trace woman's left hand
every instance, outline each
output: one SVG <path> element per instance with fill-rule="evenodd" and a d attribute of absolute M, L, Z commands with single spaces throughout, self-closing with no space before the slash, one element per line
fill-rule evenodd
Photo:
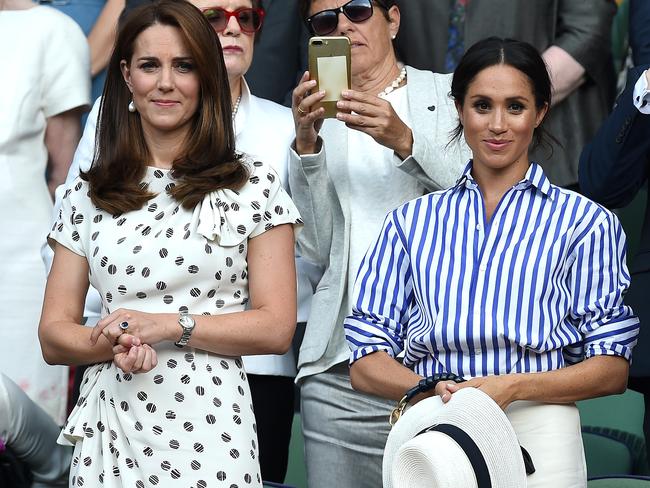
<path fill-rule="evenodd" d="M 167 339 L 165 335 L 164 327 L 156 322 L 156 315 L 139 311 L 128 309 L 117 309 L 99 321 L 93 329 L 90 338 L 92 344 L 95 345 L 100 335 L 104 335 L 109 342 L 113 345 L 117 344 L 119 338 L 122 334 L 127 333 L 140 339 L 142 344 L 154 345 Z M 125 329 L 120 325 L 126 322 Z"/>
<path fill-rule="evenodd" d="M 478 388 L 489 396 L 504 410 L 515 400 L 514 391 L 513 375 L 498 375 L 474 378 L 462 383 L 447 384 L 447 389 L 451 394 L 446 400 L 443 396 L 443 401 L 448 401 L 455 392 L 463 388 L 471 387 Z"/>
<path fill-rule="evenodd" d="M 405 159 L 412 153 L 413 139 L 412 131 L 398 116 L 389 102 L 379 97 L 351 90 L 347 90 L 342 93 L 343 99 L 337 102 L 338 111 L 336 118 L 351 128 L 363 132 L 371 136 L 378 143 L 393 150 L 400 158 Z"/>

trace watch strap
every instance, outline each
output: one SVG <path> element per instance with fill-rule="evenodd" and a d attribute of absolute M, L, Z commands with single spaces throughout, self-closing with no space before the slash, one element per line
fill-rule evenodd
<path fill-rule="evenodd" d="M 185 317 L 189 317 L 194 323 L 194 319 L 186 312 L 181 312 L 178 322 L 182 328 L 182 332 L 181 336 L 178 341 L 174 342 L 174 345 L 180 348 L 182 348 L 187 345 L 190 339 L 192 333 L 194 329 L 195 324 L 189 327 L 184 326 L 181 319 Z"/>

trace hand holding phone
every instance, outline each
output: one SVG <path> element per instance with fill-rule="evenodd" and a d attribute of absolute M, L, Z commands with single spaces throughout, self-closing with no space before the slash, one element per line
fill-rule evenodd
<path fill-rule="evenodd" d="M 317 143 L 318 139 L 318 135 L 323 123 L 324 109 L 319 104 L 318 108 L 313 108 L 320 103 L 325 94 L 320 91 L 315 91 L 316 81 L 311 79 L 309 71 L 306 71 L 302 76 L 292 94 L 292 111 L 294 120 L 296 137 L 295 142 L 295 149 L 299 155 L 308 154 L 313 154 L 318 152 Z"/>

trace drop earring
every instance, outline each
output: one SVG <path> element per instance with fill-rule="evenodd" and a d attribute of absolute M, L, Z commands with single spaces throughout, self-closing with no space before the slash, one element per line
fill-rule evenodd
<path fill-rule="evenodd" d="M 128 105 L 128 110 L 129 112 L 134 113 L 136 112 L 136 108 L 134 104 L 133 100 L 131 100 Z"/>

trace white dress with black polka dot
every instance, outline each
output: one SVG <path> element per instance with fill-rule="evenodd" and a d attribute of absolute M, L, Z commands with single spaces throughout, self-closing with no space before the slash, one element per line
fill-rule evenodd
<path fill-rule="evenodd" d="M 87 369 L 77 405 L 62 430 L 59 443 L 75 445 L 69 486 L 144 487 L 261 487 L 257 454 L 256 428 L 247 380 L 240 358 L 224 357 L 191 348 L 178 349 L 170 343 L 155 345 L 159 365 L 147 374 L 125 374 L 110 361 Z M 174 184 L 171 172 L 148 167 L 144 182 L 157 196 L 141 209 L 115 217 L 95 207 L 88 196 L 88 183 L 78 179 L 66 192 L 59 218 L 49 237 L 88 259 L 91 283 L 102 294 L 104 314 L 121 307 L 156 313 L 175 313 L 186 309 L 192 314 L 219 314 L 243 310 L 248 300 L 247 241 L 276 225 L 301 223 L 299 213 L 283 189 L 275 172 L 266 164 L 251 163 L 251 177 L 240 191 L 220 190 L 207 195 L 193 210 L 186 210 L 164 191 Z"/>

